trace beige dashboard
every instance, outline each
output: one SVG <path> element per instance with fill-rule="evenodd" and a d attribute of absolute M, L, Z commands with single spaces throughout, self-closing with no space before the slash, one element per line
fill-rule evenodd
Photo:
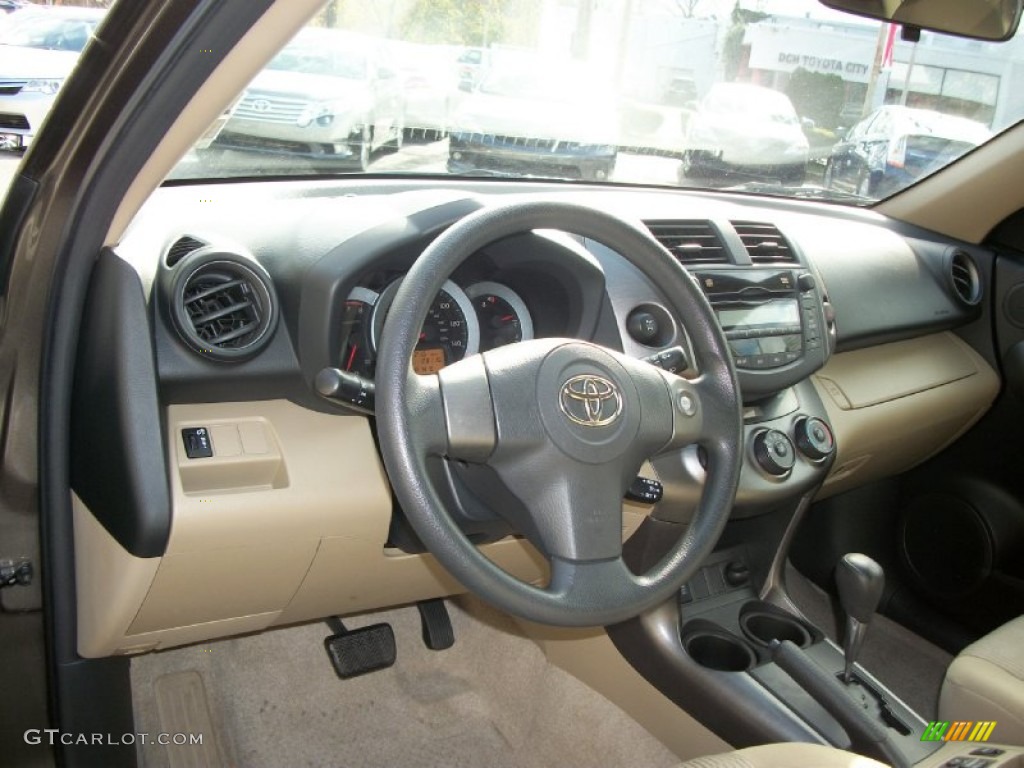
<path fill-rule="evenodd" d="M 321 414 L 283 400 L 169 406 L 167 410 L 169 473 L 173 502 L 171 534 L 165 555 L 148 559 L 133 557 L 113 539 L 76 497 L 74 507 L 79 652 L 84 658 L 143 652 L 330 616 L 348 614 L 462 592 L 461 586 L 429 555 L 412 555 L 386 547 L 393 501 L 367 418 Z M 951 442 L 986 412 L 998 390 L 998 376 L 978 354 L 950 332 L 836 355 L 814 378 L 837 436 L 838 458 L 819 495 L 825 496 L 916 465 Z M 547 577 L 543 558 L 522 539 L 508 538 L 482 547 L 491 559 L 519 578 L 540 583 Z M 215 453 L 211 458 L 189 459 L 178 436 L 184 427 L 207 427 Z M 624 537 L 632 534 L 649 510 L 627 504 L 624 509 Z"/>
<path fill-rule="evenodd" d="M 173 501 L 171 534 L 166 553 L 161 558 L 139 559 L 126 552 L 102 527 L 78 498 L 74 499 L 79 652 L 84 658 L 143 652 L 334 615 L 342 615 L 462 592 L 462 588 L 430 555 L 411 555 L 386 547 L 392 504 L 389 487 L 366 418 L 320 414 L 282 400 L 173 406 L 167 409 L 169 470 Z M 523 539 L 509 538 L 481 547 L 493 561 L 521 579 L 540 583 L 547 577 L 543 558 Z M 188 459 L 178 436 L 182 428 L 203 426 L 210 430 L 215 456 L 205 459 Z M 624 537 L 632 534 L 647 510 L 627 504 L 624 510 Z"/>
<path fill-rule="evenodd" d="M 999 391 L 999 376 L 978 353 L 951 332 L 943 333 L 837 354 L 812 378 L 836 433 L 837 457 L 831 471 L 817 497 L 823 498 L 882 477 L 892 476 L 918 464 L 945 448 L 986 413 Z"/>

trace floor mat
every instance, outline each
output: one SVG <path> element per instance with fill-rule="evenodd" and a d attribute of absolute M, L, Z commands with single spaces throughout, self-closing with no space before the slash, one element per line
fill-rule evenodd
<path fill-rule="evenodd" d="M 217 736 L 210 714 L 208 701 L 202 676 L 193 670 L 162 675 L 154 681 L 153 689 L 161 733 L 176 734 L 202 735 L 201 742 L 176 745 L 174 749 L 167 750 L 168 763 L 173 768 L 219 768 L 227 764 L 220 752 Z"/>
<path fill-rule="evenodd" d="M 938 698 L 945 672 L 954 657 L 883 615 L 876 615 L 872 622 L 862 649 L 859 663 L 927 721 L 937 718 Z M 839 642 L 842 618 L 836 602 L 822 589 L 798 572 L 791 564 L 787 564 L 786 585 L 789 596 L 806 617 L 835 641 Z"/>
<path fill-rule="evenodd" d="M 311 624 L 138 657 L 131 662 L 138 730 L 163 732 L 155 691 L 162 677 L 189 672 L 202 677 L 209 704 L 210 723 L 227 764 L 249 766 L 482 766 L 525 768 L 548 766 L 673 766 L 679 760 L 609 700 L 547 662 L 537 645 L 517 634 L 508 618 L 474 601 L 464 606 L 448 602 L 457 639 L 453 649 L 437 653 L 422 645 L 418 612 L 413 607 L 345 620 L 350 629 L 386 620 L 395 628 L 399 659 L 393 668 L 344 682 L 335 676 L 321 644 L 331 632 L 324 624 Z M 171 747 L 153 744 L 142 748 L 142 764 L 148 768 L 176 768 Z"/>

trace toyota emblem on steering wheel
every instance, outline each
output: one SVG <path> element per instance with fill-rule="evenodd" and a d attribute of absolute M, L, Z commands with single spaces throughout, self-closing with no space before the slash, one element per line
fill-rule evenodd
<path fill-rule="evenodd" d="M 591 374 L 573 376 L 562 385 L 559 397 L 560 410 L 573 423 L 587 427 L 599 427 L 609 425 L 618 419 L 622 412 L 623 406 L 622 396 L 616 384 L 603 376 Z"/>

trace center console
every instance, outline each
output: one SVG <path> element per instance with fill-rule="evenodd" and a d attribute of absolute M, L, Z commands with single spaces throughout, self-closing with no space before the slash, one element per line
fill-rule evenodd
<path fill-rule="evenodd" d="M 757 583 L 757 565 L 748 546 L 739 545 L 717 551 L 672 601 L 637 619 L 608 629 L 609 636 L 632 665 L 663 693 L 736 748 L 781 741 L 820 743 L 860 752 L 895 766 L 910 766 L 929 758 L 942 745 L 920 740 L 927 723 L 860 665 L 856 665 L 850 683 L 843 682 L 844 652 L 796 610 L 759 597 L 752 585 Z M 749 563 L 752 567 L 749 578 L 737 579 Z"/>
<path fill-rule="evenodd" d="M 995 745 L 990 755 L 975 751 L 987 745 L 953 745 L 920 740 L 927 723 L 854 659 L 882 588 L 868 568 L 848 567 L 847 632 L 841 649 L 803 616 L 788 596 L 783 577 L 790 539 L 832 469 L 837 447 L 830 416 L 856 409 L 848 400 L 828 411 L 810 377 L 828 363 L 836 345 L 835 314 L 817 272 L 795 247 L 764 256 L 756 246 L 743 253 L 723 242 L 728 255 L 716 261 L 676 249 L 710 304 L 733 359 L 742 396 L 744 460 L 731 517 L 717 548 L 672 600 L 632 620 L 607 628 L 608 636 L 631 665 L 658 690 L 735 747 L 790 741 L 826 744 L 859 752 L 898 767 L 1007 768 L 1024 763 L 1023 750 Z M 699 503 L 707 476 L 707 461 L 698 446 L 693 447 L 652 461 L 664 489 L 664 500 L 625 547 L 624 554 L 632 570 L 643 573 L 659 561 L 667 544 L 678 540 Z M 620 322 L 625 352 L 656 362 L 673 349 L 672 365 L 692 360 L 685 331 L 657 297 L 657 288 L 612 259 L 603 259 L 609 293 Z M 694 367 L 681 365 L 683 375 L 698 374 Z"/>

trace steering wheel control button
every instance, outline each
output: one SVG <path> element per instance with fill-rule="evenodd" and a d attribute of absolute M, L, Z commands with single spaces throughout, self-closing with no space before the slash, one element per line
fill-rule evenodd
<path fill-rule="evenodd" d="M 691 393 L 683 391 L 679 394 L 677 400 L 678 407 L 681 413 L 687 417 L 693 417 L 697 412 L 697 400 Z"/>
<path fill-rule="evenodd" d="M 584 374 L 575 376 L 566 381 L 562 387 L 559 397 L 559 404 L 562 411 L 569 420 L 578 425 L 590 428 L 602 427 L 612 424 L 621 416 L 623 409 L 622 394 L 617 384 L 608 378 L 597 374 Z"/>
<path fill-rule="evenodd" d="M 827 423 L 818 417 L 802 418 L 796 423 L 794 431 L 797 446 L 802 454 L 813 461 L 819 461 L 831 455 L 835 449 L 834 437 Z"/>
<path fill-rule="evenodd" d="M 656 504 L 661 501 L 663 494 L 663 485 L 659 481 L 647 478 L 638 475 L 633 481 L 627 490 L 624 499 L 632 501 L 647 504 Z"/>
<path fill-rule="evenodd" d="M 646 362 L 656 366 L 670 373 L 679 374 L 690 366 L 685 352 L 681 346 L 675 346 L 644 358 Z"/>
<path fill-rule="evenodd" d="M 212 443 L 208 429 L 204 427 L 196 427 L 192 428 L 183 428 L 181 432 L 186 455 L 189 459 L 210 458 L 214 456 Z"/>
<path fill-rule="evenodd" d="M 789 438 L 779 430 L 762 430 L 755 435 L 753 443 L 753 455 L 759 467 L 768 474 L 775 477 L 782 477 L 788 474 L 795 464 L 795 451 Z"/>

